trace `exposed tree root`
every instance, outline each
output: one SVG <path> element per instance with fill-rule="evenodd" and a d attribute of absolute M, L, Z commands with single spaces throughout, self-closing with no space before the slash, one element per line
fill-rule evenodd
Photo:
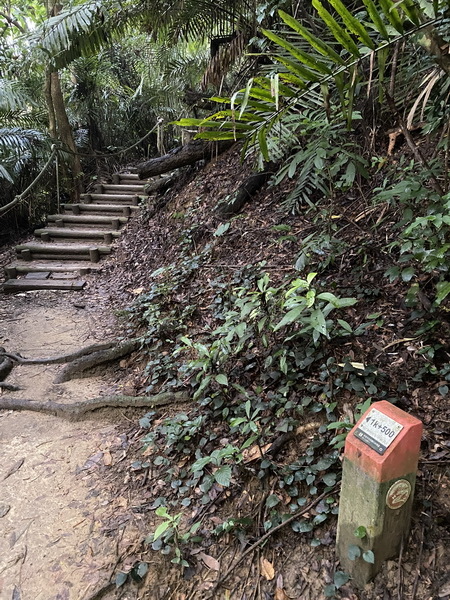
<path fill-rule="evenodd" d="M 4 380 L 9 374 L 11 371 L 13 367 L 13 363 L 11 359 L 4 355 L 0 353 L 0 376 L 0 381 Z M 0 352 L 1 352 L 2 349 L 0 347 Z"/>
<path fill-rule="evenodd" d="M 15 385 L 4 382 L 0 382 L 0 389 L 4 389 L 10 391 L 17 391 L 21 389 L 20 387 Z"/>
<path fill-rule="evenodd" d="M 7 352 L 0 348 L 0 360 L 4 357 L 12 360 L 20 364 L 60 364 L 72 361 L 91 353 L 104 350 L 111 348 L 117 344 L 117 339 L 109 342 L 105 342 L 88 346 L 79 350 L 68 354 L 60 355 L 53 357 L 29 359 L 25 358 L 20 355 Z"/>
<path fill-rule="evenodd" d="M 81 374 L 85 371 L 101 364 L 109 362 L 130 354 L 139 348 L 140 344 L 138 340 L 133 339 L 120 343 L 113 341 L 91 345 L 72 353 L 43 358 L 28 359 L 16 354 L 6 352 L 3 348 L 0 348 L 0 380 L 4 379 L 13 367 L 14 362 L 23 365 L 56 364 L 70 363 L 61 371 L 55 379 L 55 383 L 60 383 L 68 381 L 73 378 L 74 375 Z"/>
<path fill-rule="evenodd" d="M 138 349 L 140 345 L 140 342 L 136 340 L 130 340 L 117 345 L 114 347 L 103 350 L 92 352 L 86 356 L 82 356 L 74 360 L 63 369 L 54 380 L 54 383 L 62 383 L 68 381 L 74 377 L 72 376 L 81 374 L 87 370 L 104 363 L 110 362 L 127 355 Z"/>
<path fill-rule="evenodd" d="M 150 396 L 120 396 L 122 395 L 100 397 L 70 404 L 64 404 L 50 401 L 46 402 L 42 402 L 25 399 L 5 398 L 0 397 L 0 409 L 20 411 L 25 410 L 47 414 L 74 421 L 78 420 L 88 413 L 103 408 L 112 408 L 143 407 L 150 408 L 181 403 L 189 400 L 189 395 L 184 392 L 166 392 Z"/>

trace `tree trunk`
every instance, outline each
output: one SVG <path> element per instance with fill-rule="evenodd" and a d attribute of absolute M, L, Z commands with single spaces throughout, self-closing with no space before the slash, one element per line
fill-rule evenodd
<path fill-rule="evenodd" d="M 163 156 L 138 164 L 137 171 L 140 179 L 144 179 L 150 177 L 168 172 L 181 167 L 191 165 L 200 160 L 209 160 L 217 154 L 221 154 L 235 143 L 234 140 L 227 140 L 216 142 L 206 142 L 202 140 L 194 140 L 186 145 L 176 148 Z"/>
<path fill-rule="evenodd" d="M 51 73 L 47 69 L 44 90 L 44 94 L 47 106 L 49 123 L 49 134 L 52 139 L 57 139 L 57 129 L 55 113 L 52 99 L 51 90 Z"/>
<path fill-rule="evenodd" d="M 70 158 L 71 173 L 67 176 L 72 182 L 71 198 L 73 202 L 78 202 L 80 197 L 81 187 L 81 175 L 82 173 L 80 159 L 77 154 L 77 149 L 74 141 L 72 129 L 67 114 L 62 91 L 58 71 L 53 71 L 49 68 L 46 74 L 46 81 L 44 91 L 48 109 L 49 117 L 49 132 L 52 137 L 61 141 L 67 149 L 71 151 Z M 48 17 L 55 16 L 60 12 L 61 6 L 54 0 L 47 0 L 47 11 Z"/>

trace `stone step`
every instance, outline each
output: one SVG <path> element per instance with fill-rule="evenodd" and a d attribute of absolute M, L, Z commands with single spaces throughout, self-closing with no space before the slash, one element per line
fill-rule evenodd
<path fill-rule="evenodd" d="M 147 196 L 144 190 L 147 184 L 139 184 L 100 184 L 95 185 L 95 193 L 100 194 L 111 194 L 134 195 L 140 195 Z"/>
<path fill-rule="evenodd" d="M 137 211 L 140 207 L 126 204 L 88 204 L 80 203 L 82 204 L 62 204 L 61 207 L 65 210 L 70 212 L 74 215 L 79 215 L 86 213 L 104 215 L 120 215 L 124 217 L 129 217 L 132 213 Z"/>
<path fill-rule="evenodd" d="M 113 204 L 117 203 L 127 205 L 138 205 L 140 200 L 139 195 L 115 194 L 103 194 L 93 193 L 91 194 L 80 194 L 80 200 L 84 203 L 89 203 Z"/>
<path fill-rule="evenodd" d="M 116 231 L 106 231 L 91 229 L 71 229 L 64 227 L 60 228 L 46 227 L 48 228 L 38 229 L 34 231 L 35 235 L 41 238 L 44 242 L 48 242 L 51 239 L 59 238 L 76 239 L 82 240 L 83 239 L 91 239 L 102 240 L 106 244 L 111 244 L 114 238 L 120 237 L 120 232 Z"/>
<path fill-rule="evenodd" d="M 60 214 L 56 215 L 49 215 L 46 220 L 51 223 L 55 222 L 58 227 L 65 227 L 66 223 L 73 227 L 80 225 L 84 227 L 88 227 L 92 226 L 109 228 L 115 231 L 128 222 L 128 218 L 120 216 L 114 217 L 99 215 L 73 215 Z"/>
<path fill-rule="evenodd" d="M 8 279 L 3 285 L 3 290 L 6 292 L 13 292 L 37 290 L 59 290 L 78 291 L 82 290 L 86 283 L 84 280 L 42 279 Z"/>
<path fill-rule="evenodd" d="M 38 244 L 28 243 L 22 245 L 16 246 L 16 253 L 24 260 L 87 260 L 95 263 L 99 262 L 102 255 L 110 254 L 111 250 L 110 246 L 100 246 L 88 245 L 68 244 L 64 245 L 60 244 Z"/>
<path fill-rule="evenodd" d="M 18 261 L 7 265 L 4 269 L 5 273 L 8 278 L 13 279 L 17 278 L 18 274 L 36 273 L 47 272 L 58 273 L 75 272 L 84 275 L 92 271 L 98 270 L 103 267 L 99 264 L 89 263 L 81 261 L 72 262 L 48 261 L 41 263 L 34 261 Z"/>

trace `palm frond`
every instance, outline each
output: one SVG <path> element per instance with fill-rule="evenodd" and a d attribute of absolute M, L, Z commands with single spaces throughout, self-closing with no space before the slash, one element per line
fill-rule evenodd
<path fill-rule="evenodd" d="M 136 10 L 130 3 L 123 6 L 112 0 L 90 0 L 80 5 L 67 8 L 55 16 L 50 18 L 34 31 L 29 38 L 32 48 L 36 54 L 43 54 L 46 59 L 50 61 L 55 69 L 63 68 L 79 57 L 91 55 L 108 45 L 121 33 L 125 31 L 137 14 Z"/>
<path fill-rule="evenodd" d="M 19 82 L 7 79 L 0 78 L 0 111 L 7 112 L 22 110 L 31 104 L 31 99 L 24 90 L 22 85 Z"/>

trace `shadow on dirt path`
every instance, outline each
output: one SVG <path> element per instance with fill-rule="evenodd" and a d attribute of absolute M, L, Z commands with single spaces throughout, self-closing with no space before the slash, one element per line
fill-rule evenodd
<path fill-rule="evenodd" d="M 95 463 L 104 459 L 111 439 L 117 435 L 112 421 L 100 416 L 86 421 L 72 423 L 42 414 L 1 411 L 0 416 L 0 600 L 84 600 L 109 581 L 117 561 L 118 548 L 115 537 L 108 537 L 104 524 L 111 515 L 111 492 L 95 475 Z M 55 292 L 39 292 L 0 297 L 0 344 L 12 352 L 19 352 L 27 358 L 49 356 L 72 351 L 107 338 L 111 334 L 98 306 L 84 311 L 74 306 L 74 296 Z M 49 400 L 70 403 L 102 395 L 110 382 L 104 377 L 97 376 L 57 385 L 52 384 L 55 375 L 62 366 L 24 365 L 14 368 L 7 382 L 21 386 L 18 392 L 3 392 L 5 396 L 45 401 Z"/>

